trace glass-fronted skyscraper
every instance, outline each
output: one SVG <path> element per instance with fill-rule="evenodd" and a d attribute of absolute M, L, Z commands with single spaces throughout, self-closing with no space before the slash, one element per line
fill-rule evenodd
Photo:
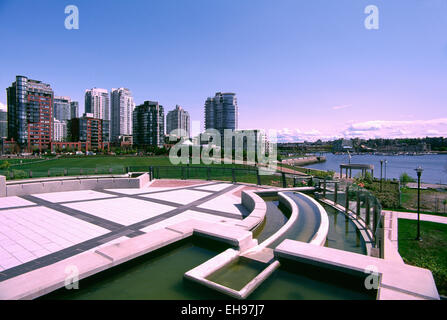
<path fill-rule="evenodd" d="M 8 139 L 14 139 L 21 147 L 28 146 L 28 151 L 37 150 L 41 151 L 49 148 L 52 140 L 53 122 L 53 106 L 54 94 L 51 86 L 40 81 L 29 79 L 24 76 L 16 76 L 16 80 L 7 90 L 8 129 Z"/>
<path fill-rule="evenodd" d="M 54 109 L 53 107 L 54 112 L 53 114 L 55 119 L 59 120 L 60 121 L 67 121 L 71 119 L 72 118 L 71 113 L 71 101 L 70 97 L 63 97 L 55 96 L 54 99 Z"/>
<path fill-rule="evenodd" d="M 5 110 L 0 109 L 0 140 L 2 139 L 6 139 L 8 135 L 7 134 L 8 130 L 7 125 L 7 111 Z"/>
<path fill-rule="evenodd" d="M 108 91 L 106 89 L 96 88 L 86 90 L 85 95 L 85 113 L 89 113 L 93 114 L 93 117 L 97 119 L 110 120 L 110 108 Z"/>
<path fill-rule="evenodd" d="M 119 136 L 128 135 L 132 135 L 132 113 L 135 107 L 135 104 L 130 90 L 126 88 L 119 88 L 117 89 L 112 89 L 110 101 L 111 101 L 111 140 L 116 142 L 119 140 Z"/>
<path fill-rule="evenodd" d="M 190 138 L 190 118 L 189 113 L 182 108 L 182 107 L 177 105 L 175 109 L 168 112 L 168 113 L 166 117 L 166 134 L 170 136 L 173 131 L 173 130 L 180 129 L 184 130 L 186 137 Z"/>
<path fill-rule="evenodd" d="M 164 108 L 158 102 L 146 101 L 143 104 L 136 107 L 133 112 L 133 143 L 140 146 L 155 146 L 162 147 L 164 143 Z"/>
<path fill-rule="evenodd" d="M 71 118 L 78 118 L 79 116 L 79 103 L 76 101 L 71 101 L 70 106 Z"/>
<path fill-rule="evenodd" d="M 217 92 L 214 97 L 210 97 L 206 100 L 205 105 L 205 129 L 216 129 L 223 135 L 225 129 L 229 129 L 236 130 L 238 127 L 238 108 L 236 94 L 234 93 L 225 93 Z"/>

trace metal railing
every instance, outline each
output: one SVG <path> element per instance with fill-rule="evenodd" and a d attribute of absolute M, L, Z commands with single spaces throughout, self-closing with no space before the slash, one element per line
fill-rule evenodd
<path fill-rule="evenodd" d="M 319 197 L 330 200 L 336 205 L 343 207 L 343 212 L 348 215 L 351 214 L 364 225 L 367 230 L 374 248 L 375 248 L 379 251 L 378 255 L 382 256 L 384 233 L 384 223 L 382 213 L 382 207 L 378 199 L 369 191 L 355 184 L 351 184 L 343 181 L 337 181 L 319 180 L 318 182 Z"/>
<path fill-rule="evenodd" d="M 177 179 L 188 180 L 192 179 L 207 180 L 215 180 L 226 181 L 234 183 L 249 183 L 259 185 L 265 185 L 286 188 L 313 185 L 312 177 L 296 175 L 282 172 L 275 172 L 271 174 L 265 175 L 261 173 L 260 168 L 252 167 L 204 166 L 187 165 L 185 166 L 176 166 L 115 166 L 88 168 L 89 167 L 81 168 L 77 167 L 73 168 L 54 168 L 46 170 L 18 170 L 12 169 L 0 171 L 0 175 L 4 175 L 9 180 L 51 177 L 76 176 L 89 176 L 111 174 L 125 174 L 131 172 L 149 172 L 151 179 Z"/>

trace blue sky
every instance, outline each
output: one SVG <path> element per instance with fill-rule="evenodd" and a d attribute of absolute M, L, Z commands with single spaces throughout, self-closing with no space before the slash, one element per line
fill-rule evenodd
<path fill-rule="evenodd" d="M 169 110 L 179 103 L 189 111 L 193 120 L 203 120 L 204 100 L 218 91 L 237 92 L 239 104 L 239 123 L 241 128 L 278 129 L 285 140 L 348 137 L 404 136 L 447 135 L 447 0 L 368 1 L 358 0 L 307 0 L 178 0 L 138 1 L 96 0 L 82 1 L 44 0 L 40 1 L 0 0 L 0 35 L 3 45 L 0 51 L 0 88 L 8 87 L 19 73 L 51 84 L 57 95 L 67 95 L 80 102 L 82 111 L 85 89 L 95 87 L 110 89 L 116 87 L 130 87 L 137 104 L 147 100 L 157 100 Z M 378 30 L 368 30 L 364 28 L 365 7 L 372 4 L 379 8 L 380 25 Z M 80 13 L 79 30 L 65 30 L 65 5 L 77 5 Z M 3 88 L 0 93 L 0 103 L 6 104 L 6 92 Z"/>

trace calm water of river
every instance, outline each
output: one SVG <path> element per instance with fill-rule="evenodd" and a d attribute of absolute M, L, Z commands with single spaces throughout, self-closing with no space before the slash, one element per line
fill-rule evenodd
<path fill-rule="evenodd" d="M 400 155 L 390 155 L 386 156 L 382 155 L 353 155 L 351 161 L 352 164 L 356 163 L 363 164 L 374 164 L 374 177 L 380 177 L 380 160 L 387 160 L 388 162 L 386 166 L 386 176 L 388 179 L 393 178 L 398 178 L 404 172 L 415 178 L 417 177 L 414 169 L 419 166 L 423 167 L 422 181 L 426 183 L 436 183 L 447 184 L 447 155 L 420 155 L 416 156 Z M 327 161 L 322 163 L 313 164 L 305 167 L 323 170 L 332 170 L 338 173 L 340 164 L 349 163 L 348 155 L 335 155 L 331 153 L 321 154 L 326 157 Z M 383 175 L 385 175 L 385 164 L 383 167 Z"/>

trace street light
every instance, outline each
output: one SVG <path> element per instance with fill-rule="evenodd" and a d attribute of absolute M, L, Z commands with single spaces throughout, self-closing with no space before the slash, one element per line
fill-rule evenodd
<path fill-rule="evenodd" d="M 417 212 L 418 214 L 417 233 L 417 235 L 416 240 L 421 241 L 422 241 L 420 234 L 420 195 L 421 181 L 421 177 L 423 170 L 424 169 L 420 166 L 414 170 L 417 172 L 418 182 L 418 199 L 417 197 L 418 208 Z"/>
<path fill-rule="evenodd" d="M 386 160 L 384 161 L 385 165 L 385 170 L 384 174 L 385 178 L 385 182 L 387 179 L 387 165 L 388 161 Z"/>
<path fill-rule="evenodd" d="M 380 160 L 381 169 L 380 170 L 380 190 L 382 193 L 382 184 L 383 174 L 382 176 L 383 164 L 384 160 Z"/>

